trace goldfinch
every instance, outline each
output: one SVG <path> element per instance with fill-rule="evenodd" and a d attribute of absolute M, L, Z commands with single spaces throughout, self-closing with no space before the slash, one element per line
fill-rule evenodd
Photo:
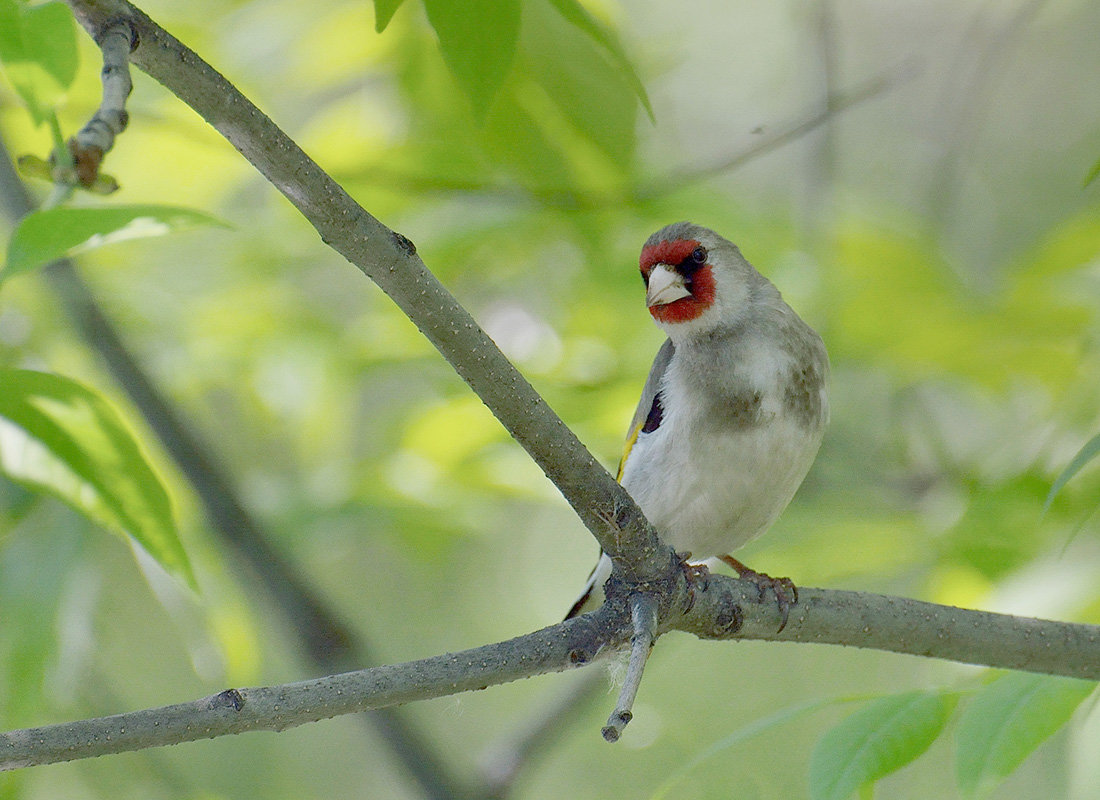
<path fill-rule="evenodd" d="M 639 261 L 649 312 L 668 338 L 657 353 L 630 426 L 617 476 L 666 543 L 694 561 L 717 557 L 734 567 L 741 576 L 774 589 L 785 622 L 794 586 L 786 579 L 774 579 L 745 567 L 727 554 L 763 534 L 789 503 L 815 459 L 828 418 L 826 382 L 829 365 L 822 339 L 784 302 L 778 290 L 746 261 L 736 246 L 713 231 L 686 221 L 664 227 L 646 240 Z M 603 554 L 567 618 L 595 608 L 602 600 L 602 586 L 611 573 L 611 558 Z"/>

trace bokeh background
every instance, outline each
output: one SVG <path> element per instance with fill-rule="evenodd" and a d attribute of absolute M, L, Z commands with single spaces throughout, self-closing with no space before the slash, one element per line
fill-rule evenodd
<path fill-rule="evenodd" d="M 825 339 L 833 362 L 831 429 L 805 485 L 773 531 L 737 554 L 751 565 L 805 585 L 887 592 L 958 605 L 1079 621 L 1100 621 L 1100 469 L 1085 468 L 1042 514 L 1050 484 L 1100 425 L 1100 181 L 1085 184 L 1100 151 L 1100 4 L 1086 0 L 1031 2 L 595 2 L 586 5 L 617 32 L 653 103 L 650 120 L 617 63 L 538 0 L 524 2 L 519 49 L 500 96 L 480 120 L 448 70 L 421 5 L 408 0 L 380 35 L 368 2 L 151 2 L 141 7 L 236 83 L 378 218 L 402 233 L 602 462 L 612 469 L 651 358 L 663 339 L 645 312 L 635 258 L 646 235 L 678 218 L 710 225 L 732 239 Z M 395 662 L 508 638 L 560 620 L 591 567 L 598 548 L 548 481 L 388 299 L 325 246 L 285 200 L 188 108 L 140 73 L 130 103 L 131 124 L 106 164 L 123 189 L 107 202 L 165 202 L 210 211 L 235 226 L 122 244 L 80 257 L 79 268 L 141 362 L 232 476 L 232 486 L 290 564 L 370 647 L 371 662 Z M 65 507 L 0 479 L 0 718 L 7 729 L 186 700 L 236 685 L 278 683 L 321 673 L 302 653 L 279 603 L 210 528 L 193 492 L 121 389 L 67 321 L 47 283 L 34 274 L 6 283 L 0 296 L 0 363 L 57 371 L 95 387 L 121 408 L 169 484 L 202 591 L 196 596 Z M 610 747 L 598 735 L 615 696 L 606 674 L 508 786 L 511 798 L 651 797 L 663 783 L 673 798 L 805 797 L 812 745 L 854 707 L 831 703 L 724 748 L 713 745 L 774 713 L 818 700 L 930 687 L 975 688 L 985 674 L 956 664 L 831 647 L 703 642 L 675 634 L 659 642 L 624 740 Z M 0 776 L 3 798 L 415 798 L 424 796 L 374 732 L 352 718 L 280 733 L 247 735 Z M 545 677 L 403 709 L 451 771 L 482 790 L 487 754 L 572 690 L 580 674 Z M 1100 717 L 1088 703 L 991 796 L 1100 799 Z M 955 797 L 951 729 L 922 758 L 878 786 L 880 798 Z M 0 129 L 10 154 L 48 153 L 49 141 L 0 83 Z M 81 74 L 61 117 L 71 133 L 98 104 L 98 52 L 81 33 Z"/>

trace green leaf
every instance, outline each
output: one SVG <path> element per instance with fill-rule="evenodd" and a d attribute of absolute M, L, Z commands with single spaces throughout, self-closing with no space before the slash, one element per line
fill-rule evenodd
<path fill-rule="evenodd" d="M 51 2 L 32 6 L 9 0 L 0 0 L 0 62 L 12 84 L 31 112 L 37 124 L 45 121 L 52 110 L 60 101 L 76 76 L 78 61 L 75 28 L 71 13 L 62 2 Z"/>
<path fill-rule="evenodd" d="M 520 27 L 520 0 L 423 0 L 431 24 L 436 32 L 445 61 L 470 100 L 476 114 L 483 117 L 500 89 L 514 59 Z"/>
<path fill-rule="evenodd" d="M 51 493 L 112 532 L 133 538 L 161 565 L 193 586 L 195 580 L 174 524 L 169 496 L 138 444 L 113 408 L 96 394 L 72 380 L 48 373 L 14 369 L 0 369 L 0 471 L 28 488 Z"/>
<path fill-rule="evenodd" d="M 1095 683 L 1087 681 L 1023 673 L 1009 673 L 998 679 L 980 692 L 969 704 L 960 718 L 957 733 L 956 765 L 958 785 L 965 796 L 973 796 L 988 791 L 1013 771 L 1044 741 L 1067 722 L 1077 707 L 1095 689 Z"/>
<path fill-rule="evenodd" d="M 0 635 L 0 696 L 4 696 L 3 725 L 12 727 L 32 725 L 39 718 L 54 685 L 46 665 L 57 663 L 60 628 L 58 614 L 65 595 L 79 592 L 78 575 L 82 567 L 82 545 L 87 526 L 73 523 L 72 515 L 58 508 L 39 510 L 17 534 L 0 539 Z"/>
<path fill-rule="evenodd" d="M 376 21 L 376 32 L 381 33 L 387 26 L 398 9 L 405 0 L 374 0 L 375 15 Z"/>
<path fill-rule="evenodd" d="M 628 83 L 600 46 L 569 23 L 550 3 L 537 2 L 524 6 L 525 17 L 514 79 L 510 79 L 479 130 L 485 150 L 507 165 L 508 169 L 536 192 L 546 193 L 555 201 L 578 195 L 608 196 L 621 191 L 628 183 L 634 156 L 638 103 Z"/>
<path fill-rule="evenodd" d="M 1056 496 L 1066 484 L 1073 477 L 1093 459 L 1100 455 L 1100 433 L 1086 443 L 1057 478 L 1051 487 L 1043 506 L 1044 513 L 1048 510 Z"/>
<path fill-rule="evenodd" d="M 644 85 L 638 76 L 634 67 L 614 32 L 597 20 L 576 0 L 550 0 L 562 16 L 570 23 L 604 47 L 617 65 L 637 96 L 651 120 L 655 119 L 653 110 Z"/>
<path fill-rule="evenodd" d="M 813 800 L 846 800 L 858 789 L 891 773 L 911 762 L 926 750 L 942 731 L 956 702 L 955 695 L 921 691 L 914 691 L 880 698 L 850 716 L 825 734 L 815 746 L 810 763 L 810 795 Z"/>
<path fill-rule="evenodd" d="M 1092 183 L 1100 174 L 1100 160 L 1098 160 L 1092 167 L 1087 174 L 1083 185 L 1086 187 Z"/>
<path fill-rule="evenodd" d="M 227 226 L 212 216 L 193 210 L 165 206 L 141 205 L 92 208 L 54 208 L 32 212 L 21 220 L 8 244 L 7 261 L 0 275 L 2 280 L 65 256 L 124 240 L 163 235 L 176 230 L 203 225 Z"/>

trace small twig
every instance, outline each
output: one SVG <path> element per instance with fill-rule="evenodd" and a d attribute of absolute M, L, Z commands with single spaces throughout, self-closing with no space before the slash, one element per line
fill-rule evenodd
<path fill-rule="evenodd" d="M 126 128 L 129 118 L 124 105 L 132 89 L 129 67 L 129 54 L 137 43 L 136 33 L 126 21 L 116 21 L 105 27 L 96 40 L 103 57 L 102 80 L 103 90 L 101 103 L 93 116 L 68 143 L 76 178 L 80 185 L 87 188 L 92 187 L 99 178 L 99 167 L 105 155 L 112 148 L 116 136 Z"/>
<path fill-rule="evenodd" d="M 754 142 L 750 147 L 708 165 L 682 168 L 640 187 L 634 194 L 635 201 L 646 201 L 671 194 L 738 168 L 755 159 L 803 137 L 853 107 L 875 98 L 910 80 L 917 73 L 918 63 L 910 58 L 892 71 L 872 78 L 849 91 L 826 97 L 824 109 L 799 120 L 789 122 L 767 133 L 762 141 Z"/>
<path fill-rule="evenodd" d="M 602 730 L 603 737 L 610 743 L 618 740 L 623 730 L 632 718 L 632 710 L 647 660 L 655 642 L 657 631 L 657 602 L 652 595 L 639 593 L 631 597 L 631 610 L 633 633 L 631 640 L 631 651 L 627 669 L 617 706 L 610 716 L 607 724 Z"/>

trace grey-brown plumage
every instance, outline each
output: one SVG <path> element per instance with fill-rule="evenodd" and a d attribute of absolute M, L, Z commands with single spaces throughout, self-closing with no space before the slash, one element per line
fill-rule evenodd
<path fill-rule="evenodd" d="M 669 338 L 657 353 L 631 425 L 618 478 L 667 542 L 680 551 L 691 551 L 694 560 L 727 554 L 763 533 L 789 503 L 816 455 L 828 417 L 826 386 L 829 362 L 821 338 L 785 303 L 777 289 L 745 260 L 736 246 L 709 229 L 682 221 L 662 229 L 646 240 L 640 261 L 650 312 Z M 587 591 L 602 585 L 611 568 L 605 555 L 591 577 Z M 571 615 L 593 605 L 583 595 Z"/>

